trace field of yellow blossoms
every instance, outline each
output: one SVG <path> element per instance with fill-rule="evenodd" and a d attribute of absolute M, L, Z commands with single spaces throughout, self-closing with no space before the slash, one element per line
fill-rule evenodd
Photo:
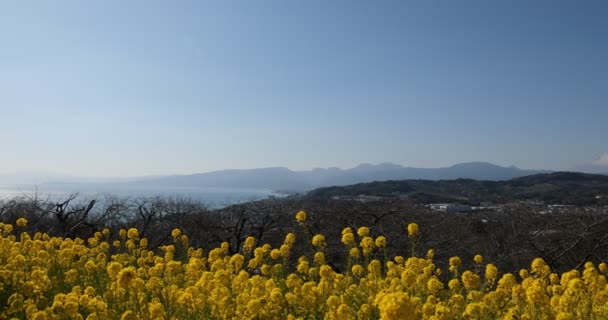
<path fill-rule="evenodd" d="M 441 270 L 434 265 L 432 250 L 421 256 L 390 256 L 386 249 L 388 238 L 371 234 L 367 227 L 343 229 L 341 241 L 350 255 L 344 272 L 336 272 L 325 260 L 326 241 L 323 235 L 315 235 L 307 239 L 297 239 L 293 233 L 286 234 L 283 245 L 276 248 L 266 245 L 255 247 L 255 238 L 247 238 L 240 253 L 229 255 L 228 243 L 207 252 L 188 246 L 188 237 L 176 229 L 172 233 L 173 242 L 156 250 L 149 250 L 147 240 L 140 237 L 137 229 L 122 230 L 115 236 L 107 229 L 96 233 L 89 239 L 54 238 L 42 233 L 30 234 L 21 231 L 27 224 L 27 220 L 20 218 L 12 224 L 0 224 L 0 319 L 321 319 L 604 319 L 608 319 L 607 265 L 587 263 L 583 269 L 556 274 L 539 258 L 532 261 L 530 267 L 514 274 L 501 272 L 492 264 L 484 264 L 482 256 L 468 257 L 474 261 L 474 270 L 461 270 L 462 260 L 458 257 L 449 258 L 449 269 Z M 309 242 L 310 256 L 291 257 L 292 247 L 296 241 Z M 419 235 L 418 224 L 404 225 L 404 237 L 415 243 Z M 300 211 L 295 217 L 302 225 L 306 224 L 306 212 Z"/>

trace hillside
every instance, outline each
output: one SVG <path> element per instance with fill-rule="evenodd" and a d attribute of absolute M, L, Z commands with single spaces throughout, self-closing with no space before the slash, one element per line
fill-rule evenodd
<path fill-rule="evenodd" d="M 430 181 L 432 180 L 406 180 L 363 183 L 346 186 L 336 186 L 316 189 L 307 193 L 307 197 L 318 198 L 326 198 L 338 196 L 345 197 L 355 197 L 361 195 L 407 198 L 420 203 L 445 202 L 457 202 L 475 204 L 482 202 L 488 202 L 501 203 L 526 200 L 541 201 L 546 203 L 584 205 L 608 204 L 608 176 L 568 172 L 554 172 L 556 173 L 538 174 L 501 181 L 463 179 Z"/>

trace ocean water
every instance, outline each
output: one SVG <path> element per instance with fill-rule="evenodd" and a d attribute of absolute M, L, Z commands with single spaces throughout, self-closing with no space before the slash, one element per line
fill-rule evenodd
<path fill-rule="evenodd" d="M 116 196 L 120 198 L 146 198 L 157 197 L 190 199 L 201 202 L 210 208 L 220 208 L 228 205 L 282 196 L 270 190 L 256 189 L 228 188 L 175 187 L 148 185 L 143 185 L 100 183 L 68 183 L 64 184 L 0 184 L 0 201 L 20 197 L 36 197 L 40 199 L 48 199 L 52 201 L 59 201 L 66 198 L 70 195 L 77 193 L 79 200 L 88 200 L 95 199 L 101 201 L 108 196 Z"/>

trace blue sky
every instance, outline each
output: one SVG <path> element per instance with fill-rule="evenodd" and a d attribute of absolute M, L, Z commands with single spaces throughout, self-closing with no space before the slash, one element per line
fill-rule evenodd
<path fill-rule="evenodd" d="M 393 162 L 409 166 L 434 167 L 469 161 L 484 161 L 527 168 L 565 169 L 594 162 L 602 164 L 601 156 L 608 151 L 608 6 L 605 1 L 162 1 L 57 1 L 0 1 L 0 136 L 2 140 L 0 174 L 23 172 L 48 172 L 84 176 L 126 176 L 201 172 L 219 169 L 285 166 L 294 169 L 335 166 L 351 167 L 363 162 Z"/>

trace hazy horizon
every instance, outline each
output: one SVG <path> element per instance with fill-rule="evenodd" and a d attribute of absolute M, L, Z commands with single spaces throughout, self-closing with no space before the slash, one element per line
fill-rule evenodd
<path fill-rule="evenodd" d="M 608 168 L 607 122 L 608 116 L 608 40 L 608 2 L 528 1 L 493 2 L 479 1 L 405 3 L 393 2 L 308 1 L 304 2 L 267 1 L 263 5 L 246 1 L 224 2 L 96 1 L 56 1 L 0 2 L 0 89 L 0 136 L 4 138 L 0 155 L 0 175 L 31 173 L 107 178 L 199 173 L 225 169 L 284 167 L 297 171 L 331 167 L 350 168 L 360 164 L 390 162 L 411 167 L 444 167 L 463 162 L 480 161 L 526 169 L 571 170 L 578 168 Z"/>
<path fill-rule="evenodd" d="M 592 165 L 586 167 L 593 167 L 594 170 L 590 170 L 584 166 L 576 168 L 549 169 L 543 168 L 524 168 L 511 165 L 503 165 L 482 161 L 468 161 L 444 166 L 434 167 L 424 167 L 426 166 L 417 167 L 404 165 L 391 162 L 371 163 L 362 163 L 358 165 L 350 167 L 341 167 L 335 166 L 295 169 L 284 166 L 236 168 L 225 168 L 207 171 L 179 173 L 171 173 L 151 175 L 111 176 L 82 176 L 63 173 L 45 172 L 19 172 L 8 174 L 0 174 L 0 178 L 13 177 L 19 178 L 24 177 L 39 180 L 43 178 L 49 181 L 62 182 L 70 182 L 69 178 L 78 181 L 85 181 L 89 180 L 96 183 L 106 180 L 111 182 L 128 181 L 136 181 L 139 179 L 143 179 L 200 174 L 234 170 L 239 171 L 244 171 L 260 169 L 284 168 L 294 172 L 310 172 L 316 170 L 332 169 L 336 168 L 343 171 L 354 169 L 361 166 L 368 165 L 376 166 L 383 165 L 396 165 L 404 168 L 425 169 L 442 169 L 464 164 L 474 164 L 478 163 L 485 164 L 494 165 L 505 168 L 513 167 L 523 170 L 531 170 L 566 171 L 576 171 L 586 173 L 591 173 L 608 174 L 608 166 L 601 164 Z M 607 156 L 605 155 L 595 162 L 602 161 Z"/>

